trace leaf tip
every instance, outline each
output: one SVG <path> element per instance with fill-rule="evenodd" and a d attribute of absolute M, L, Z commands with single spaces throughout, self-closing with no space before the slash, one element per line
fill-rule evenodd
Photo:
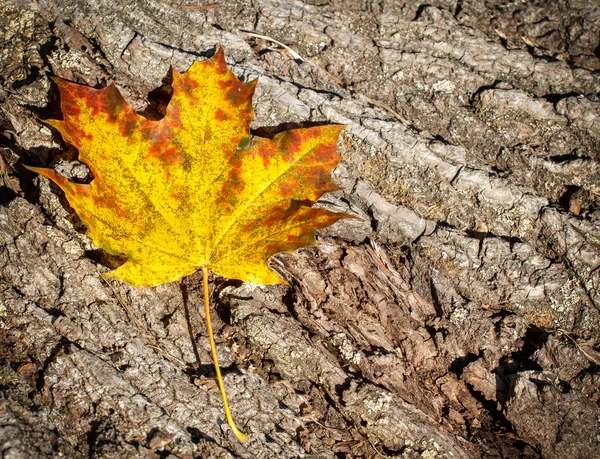
<path fill-rule="evenodd" d="M 65 191 L 70 188 L 71 184 L 65 177 L 59 174 L 52 169 L 40 167 L 36 167 L 24 165 L 25 168 L 42 176 L 51 180 L 61 187 Z"/>
<path fill-rule="evenodd" d="M 218 44 L 217 44 L 215 53 L 212 58 L 213 60 L 224 61 L 225 59 L 224 49 L 222 45 L 220 43 Z"/>
<path fill-rule="evenodd" d="M 69 91 L 69 88 L 75 86 L 81 86 L 76 83 L 74 83 L 54 75 L 53 75 L 49 77 L 57 86 L 62 97 L 64 92 Z"/>
<path fill-rule="evenodd" d="M 64 81 L 66 81 L 59 77 L 54 75 L 50 75 L 49 78 L 56 84 L 60 87 L 63 83 Z"/>
<path fill-rule="evenodd" d="M 39 120 L 46 125 L 50 126 L 57 130 L 62 134 L 64 121 L 63 120 L 51 119 L 46 119 L 42 120 Z"/>
<path fill-rule="evenodd" d="M 212 57 L 211 60 L 215 66 L 217 73 L 222 74 L 226 73 L 229 69 L 226 62 L 224 50 L 222 46 L 218 45 L 215 53 Z"/>

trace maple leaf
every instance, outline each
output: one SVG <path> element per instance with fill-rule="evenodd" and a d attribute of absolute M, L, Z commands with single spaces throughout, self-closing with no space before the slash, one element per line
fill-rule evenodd
<path fill-rule="evenodd" d="M 253 116 L 252 98 L 257 80 L 242 83 L 227 67 L 223 52 L 220 48 L 212 59 L 194 63 L 186 73 L 173 72 L 173 94 L 163 119 L 154 121 L 137 114 L 113 85 L 98 90 L 56 79 L 60 92 L 63 120 L 47 120 L 67 141 L 79 150 L 79 157 L 90 169 L 94 178 L 90 184 L 75 184 L 50 169 L 30 168 L 57 183 L 63 189 L 70 204 L 87 226 L 92 242 L 109 252 L 126 255 L 129 261 L 106 276 L 137 285 L 152 286 L 180 279 L 205 266 L 221 276 L 259 284 L 273 284 L 283 282 L 265 261 L 273 254 L 312 244 L 314 240 L 314 229 L 325 227 L 348 215 L 310 207 L 323 193 L 338 190 L 329 173 L 340 160 L 336 147 L 337 138 L 344 126 L 332 125 L 293 130 L 278 134 L 272 139 L 250 138 L 249 126 Z"/>
<path fill-rule="evenodd" d="M 271 139 L 251 137 L 249 127 L 253 114 L 252 98 L 257 81 L 241 82 L 228 68 L 221 47 L 212 58 L 195 64 L 182 74 L 173 69 L 172 98 L 162 119 L 150 120 L 136 113 L 113 85 L 98 90 L 54 78 L 59 88 L 63 119 L 45 121 L 60 132 L 64 140 L 78 149 L 80 160 L 87 164 L 94 178 L 89 184 L 75 184 L 49 168 L 29 168 L 59 184 L 70 204 L 87 226 L 93 243 L 111 253 L 126 255 L 128 262 L 104 276 L 143 286 L 152 286 L 180 279 L 200 269 L 203 273 L 206 315 L 213 356 L 228 420 L 240 439 L 244 438 L 231 421 L 215 351 L 208 307 L 207 269 L 225 277 L 261 284 L 272 284 L 284 282 L 266 263 L 271 255 L 314 243 L 314 231 L 351 215 L 310 207 L 322 194 L 338 189 L 331 177 L 331 170 L 341 161 L 335 145 L 343 126 L 332 125 L 285 131 Z"/>

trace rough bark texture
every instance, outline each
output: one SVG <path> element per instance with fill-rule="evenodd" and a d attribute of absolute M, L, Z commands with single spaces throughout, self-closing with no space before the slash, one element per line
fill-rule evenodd
<path fill-rule="evenodd" d="M 591 1 L 540 0 L 533 2 L 434 0 L 426 3 L 394 1 L 285 0 L 222 1 L 42 0 L 30 3 L 4 0 L 0 15 L 1 185 L 0 230 L 0 457 L 215 457 L 594 458 L 599 452 L 600 352 L 600 100 L 600 8 Z M 344 221 L 321 233 L 318 246 L 273 258 L 273 266 L 291 285 L 265 288 L 212 278 L 219 353 L 235 418 L 252 440 L 240 446 L 223 421 L 221 399 L 214 382 L 201 306 L 201 286 L 197 274 L 178 284 L 143 290 L 99 278 L 116 262 L 94 248 L 57 188 L 27 172 L 21 165 L 49 165 L 74 178 L 86 179 L 87 169 L 40 119 L 58 116 L 57 92 L 49 74 L 98 87 L 114 81 L 137 110 L 152 114 L 164 99 L 170 66 L 184 71 L 193 60 L 209 57 L 220 42 L 233 69 L 242 78 L 258 77 L 255 131 L 264 136 L 286 127 L 324 121 L 349 124 L 338 146 L 345 160 L 334 174 L 344 190 L 326 198 L 322 205 L 355 213 L 363 220 Z M 245 31 L 284 42 L 300 54 L 298 59 L 273 42 Z"/>

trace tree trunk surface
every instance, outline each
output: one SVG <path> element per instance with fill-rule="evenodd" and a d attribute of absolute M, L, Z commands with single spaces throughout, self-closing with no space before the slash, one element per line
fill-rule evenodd
<path fill-rule="evenodd" d="M 593 1 L 542 0 L 534 2 L 435 0 L 429 2 L 309 0 L 39 0 L 34 2 L 4 1 L 0 11 L 0 150 L 0 456 L 6 458 L 82 457 L 107 458 L 299 458 L 596 458 L 600 450 L 600 168 L 600 7 Z M 343 189 L 323 198 L 321 206 L 359 216 L 319 232 L 316 246 L 273 257 L 270 263 L 290 284 L 264 287 L 213 277 L 210 281 L 218 348 L 234 418 L 251 439 L 241 446 L 225 423 L 220 395 L 215 383 L 203 312 L 201 273 L 157 288 L 137 288 L 99 277 L 115 266 L 115 260 L 96 248 L 57 187 L 24 169 L 23 165 L 50 166 L 72 179 L 88 175 L 75 150 L 39 120 L 61 117 L 53 75 L 98 88 L 114 82 L 137 111 L 155 114 L 172 67 L 184 72 L 194 60 L 208 59 L 220 43 L 233 71 L 244 80 L 258 77 L 253 132 L 262 135 L 321 122 L 348 124 L 337 147 L 344 159 L 333 175 Z"/>

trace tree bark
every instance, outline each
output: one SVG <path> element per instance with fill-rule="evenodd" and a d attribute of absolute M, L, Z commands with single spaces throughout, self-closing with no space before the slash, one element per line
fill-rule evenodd
<path fill-rule="evenodd" d="M 215 457 L 592 458 L 598 451 L 600 364 L 600 101 L 600 7 L 587 2 L 546 1 L 519 3 L 436 0 L 423 4 L 393 1 L 226 1 L 41 0 L 30 2 L 5 1 L 0 14 L 0 112 L 2 157 L 0 179 L 0 456 L 4 457 Z M 290 285 L 263 287 L 212 277 L 211 284 L 218 352 L 234 417 L 251 440 L 240 446 L 224 421 L 220 394 L 214 380 L 203 314 L 201 272 L 178 284 L 142 289 L 99 277 L 119 262 L 95 248 L 58 188 L 23 169 L 23 164 L 50 166 L 71 178 L 85 179 L 89 172 L 69 146 L 39 119 L 60 117 L 57 92 L 50 75 L 97 87 L 114 82 L 137 111 L 155 117 L 164 101 L 171 67 L 184 72 L 193 61 L 210 57 L 220 43 L 231 67 L 242 79 L 259 78 L 255 100 L 254 134 L 267 136 L 284 129 L 320 122 L 348 124 L 338 145 L 344 161 L 333 174 L 343 190 L 326 196 L 319 205 L 357 215 L 320 232 L 317 246 L 274 257 L 271 263 Z"/>

